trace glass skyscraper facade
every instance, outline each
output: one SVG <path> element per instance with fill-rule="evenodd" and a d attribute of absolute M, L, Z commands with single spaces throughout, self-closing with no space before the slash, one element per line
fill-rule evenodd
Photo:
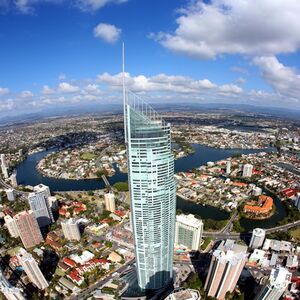
<path fill-rule="evenodd" d="M 140 98 L 126 90 L 125 95 L 124 111 L 125 117 L 125 137 L 127 144 L 129 185 L 130 189 L 131 205 L 131 214 L 135 245 L 138 284 L 141 289 L 158 289 L 163 287 L 172 280 L 173 274 L 173 253 L 175 229 L 176 205 L 176 185 L 174 177 L 174 158 L 171 149 L 171 138 L 170 125 L 158 117 L 158 114 Z"/>

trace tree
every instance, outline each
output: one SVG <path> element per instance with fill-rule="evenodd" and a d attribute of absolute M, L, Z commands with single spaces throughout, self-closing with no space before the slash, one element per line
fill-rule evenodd
<path fill-rule="evenodd" d="M 129 190 L 128 183 L 129 182 L 118 182 L 113 185 L 117 190 L 121 192 L 125 192 Z"/>

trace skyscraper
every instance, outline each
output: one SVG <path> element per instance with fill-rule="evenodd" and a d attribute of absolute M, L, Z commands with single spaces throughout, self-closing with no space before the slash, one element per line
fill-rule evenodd
<path fill-rule="evenodd" d="M 17 175 L 18 174 L 14 173 L 10 176 L 10 180 L 13 187 L 17 187 L 18 186 L 17 179 Z"/>
<path fill-rule="evenodd" d="M 26 299 L 22 293 L 22 291 L 21 290 L 17 288 L 12 286 L 7 280 L 2 272 L 1 268 L 0 271 L 0 290 L 8 300 L 26 300 Z"/>
<path fill-rule="evenodd" d="M 39 289 L 43 289 L 47 288 L 49 284 L 48 283 L 40 269 L 36 261 L 32 256 L 32 255 L 25 250 L 26 249 L 21 248 L 18 253 L 17 256 L 20 263 L 32 283 L 34 283 Z"/>
<path fill-rule="evenodd" d="M 297 210 L 300 210 L 300 192 L 298 192 L 296 196 L 295 202 L 295 206 L 299 209 Z"/>
<path fill-rule="evenodd" d="M 10 201 L 15 201 L 16 197 L 15 198 L 15 193 L 13 189 L 10 188 L 6 190 L 7 199 Z"/>
<path fill-rule="evenodd" d="M 28 197 L 30 208 L 35 214 L 37 220 L 40 227 L 46 226 L 54 222 L 53 214 L 52 213 L 48 199 L 51 196 L 49 188 L 49 187 L 46 186 L 41 184 L 34 187 L 34 193 L 30 193 Z"/>
<path fill-rule="evenodd" d="M 51 193 L 49 187 L 43 184 L 39 184 L 39 185 L 34 186 L 34 191 L 37 192 L 42 192 L 44 193 L 46 198 L 47 198 L 51 196 Z"/>
<path fill-rule="evenodd" d="M 5 154 L 1 154 L 0 156 L 1 160 L 1 170 L 4 178 L 7 179 L 9 177 L 8 174 L 8 168 L 5 156 Z"/>
<path fill-rule="evenodd" d="M 6 157 L 5 159 L 5 154 L 2 153 L 0 156 L 1 161 L 1 165 L 7 166 Z"/>
<path fill-rule="evenodd" d="M 256 249 L 262 247 L 265 239 L 265 230 L 264 230 L 260 228 L 255 228 L 252 233 L 251 241 L 250 242 L 249 247 L 253 249 Z"/>
<path fill-rule="evenodd" d="M 264 285 L 260 292 L 256 295 L 255 300 L 279 300 L 287 288 L 288 286 L 291 281 L 292 273 L 291 273 L 286 269 L 281 267 L 277 269 L 272 269 L 268 282 Z"/>
<path fill-rule="evenodd" d="M 7 179 L 9 177 L 8 172 L 8 168 L 6 166 L 2 165 L 1 166 L 2 173 L 4 178 Z"/>
<path fill-rule="evenodd" d="M 109 192 L 104 195 L 105 203 L 105 208 L 106 210 L 111 212 L 115 212 L 116 208 L 115 210 L 115 197 L 114 193 Z"/>
<path fill-rule="evenodd" d="M 11 215 L 6 215 L 4 218 L 5 223 L 9 232 L 11 236 L 15 238 L 19 236 L 18 228 L 16 223 L 15 219 L 10 216 Z"/>
<path fill-rule="evenodd" d="M 252 175 L 253 167 L 254 166 L 250 164 L 246 164 L 243 166 L 243 170 L 242 177 L 251 177 Z"/>
<path fill-rule="evenodd" d="M 158 289 L 163 287 L 172 280 L 173 274 L 173 254 L 175 227 L 176 199 L 176 186 L 174 176 L 174 159 L 171 149 L 171 138 L 170 125 L 161 119 L 155 111 L 136 95 L 130 92 L 124 90 L 124 99 L 125 137 L 127 145 L 128 161 L 128 169 L 131 204 L 132 224 L 134 236 L 138 284 L 141 289 Z"/>
<path fill-rule="evenodd" d="M 175 240 L 175 244 L 179 246 L 182 245 L 186 247 L 191 250 L 195 250 L 195 251 L 199 250 L 203 229 L 203 224 L 202 220 L 197 219 L 194 215 L 191 214 L 187 215 L 182 214 L 184 215 L 177 215 L 176 217 Z"/>
<path fill-rule="evenodd" d="M 231 160 L 232 159 L 228 158 L 226 164 L 226 173 L 228 176 L 231 172 Z"/>
<path fill-rule="evenodd" d="M 79 227 L 75 220 L 71 218 L 65 221 L 62 221 L 61 224 L 63 232 L 64 235 L 67 240 L 80 240 L 81 236 L 80 232 Z"/>
<path fill-rule="evenodd" d="M 14 216 L 20 237 L 25 248 L 30 248 L 35 246 L 43 241 L 43 238 L 34 213 L 31 211 L 23 211 Z"/>
<path fill-rule="evenodd" d="M 209 296 L 214 297 L 219 300 L 224 300 L 227 292 L 232 292 L 234 289 L 242 271 L 245 264 L 247 260 L 247 248 L 248 247 L 236 244 L 233 240 L 225 240 L 220 245 L 213 253 L 204 288 L 207 292 Z"/>

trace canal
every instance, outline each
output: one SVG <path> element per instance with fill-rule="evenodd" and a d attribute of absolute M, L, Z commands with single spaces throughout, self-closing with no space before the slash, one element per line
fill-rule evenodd
<path fill-rule="evenodd" d="M 19 184 L 33 186 L 42 183 L 50 187 L 50 191 L 93 190 L 105 188 L 105 185 L 102 179 L 93 179 L 69 180 L 45 177 L 37 171 L 36 166 L 41 159 L 49 153 L 56 150 L 51 150 L 35 153 L 27 157 L 17 168 L 17 179 Z M 193 143 L 194 153 L 186 157 L 181 158 L 175 161 L 175 172 L 185 172 L 205 164 L 209 161 L 216 161 L 228 158 L 234 155 L 256 153 L 264 151 L 269 152 L 275 150 L 272 148 L 251 150 L 235 149 L 219 149 Z M 229 214 L 226 212 L 210 206 L 203 206 L 178 198 L 177 199 L 177 208 L 182 210 L 185 213 L 190 213 L 198 215 L 203 219 L 223 220 L 228 218 Z M 251 229 L 257 227 L 256 224 L 258 224 L 262 227 L 270 227 L 275 226 L 277 222 L 285 216 L 285 211 L 283 206 L 279 200 L 275 201 L 277 212 L 267 221 L 262 221 L 242 220 L 240 224 L 247 229 Z M 114 176 L 107 178 L 112 186 L 115 182 L 127 181 L 127 174 L 121 173 L 117 167 L 116 172 Z"/>

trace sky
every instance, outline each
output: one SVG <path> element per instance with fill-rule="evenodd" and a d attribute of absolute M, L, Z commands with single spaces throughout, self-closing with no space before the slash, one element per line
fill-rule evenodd
<path fill-rule="evenodd" d="M 122 65 L 122 42 L 125 42 L 125 75 L 127 88 L 138 94 L 151 103 L 227 103 L 300 109 L 300 17 L 300 1 L 295 0 L 109 0 L 0 0 L 0 116 L 51 110 L 59 111 L 60 107 L 103 105 L 114 103 L 121 103 Z"/>

